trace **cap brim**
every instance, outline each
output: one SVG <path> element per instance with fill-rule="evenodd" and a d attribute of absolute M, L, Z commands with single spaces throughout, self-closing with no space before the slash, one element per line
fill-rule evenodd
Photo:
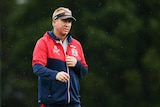
<path fill-rule="evenodd" d="M 75 21 L 77 20 L 72 16 L 61 16 L 63 17 L 59 17 L 59 19 L 73 19 Z"/>

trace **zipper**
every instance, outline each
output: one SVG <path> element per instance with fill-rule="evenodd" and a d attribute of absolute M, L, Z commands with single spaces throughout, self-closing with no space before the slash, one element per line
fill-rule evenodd
<path fill-rule="evenodd" d="M 68 96 L 68 103 L 70 103 L 70 78 L 68 81 L 68 90 L 67 88 Z M 67 65 L 67 72 L 69 75 L 69 67 Z"/>
<path fill-rule="evenodd" d="M 69 83 L 66 85 L 68 85 L 67 89 L 68 99 L 68 103 L 70 103 L 70 78 L 67 83 Z M 66 49 L 66 52 L 62 44 L 62 41 L 60 41 L 61 46 L 62 46 L 65 57 L 66 59 L 67 54 L 66 54 L 68 49 Z M 69 69 L 69 68 L 66 63 L 66 67 L 68 75 L 70 74 Z M 67 42 L 67 46 L 68 48 L 68 44 Z"/>

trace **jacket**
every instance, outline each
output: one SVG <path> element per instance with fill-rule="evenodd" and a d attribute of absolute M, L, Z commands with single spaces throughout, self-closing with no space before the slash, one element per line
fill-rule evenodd
<path fill-rule="evenodd" d="M 81 44 L 69 34 L 67 39 L 68 43 L 68 47 L 66 53 L 64 50 L 61 44 L 60 43 L 60 39 L 56 37 L 53 33 L 53 29 L 52 31 L 47 31 L 44 35 L 44 36 L 39 39 L 36 44 L 33 52 L 33 56 L 32 63 L 33 71 L 38 77 L 38 103 L 51 104 L 61 104 L 76 103 L 80 103 L 80 90 L 79 77 L 81 78 L 85 76 L 87 74 L 88 70 L 88 66 L 86 62 Z M 70 80 L 67 82 L 61 82 L 55 79 L 56 75 L 59 71 L 63 71 L 68 73 L 70 76 Z M 65 61 L 66 55 L 74 56 L 77 60 L 76 66 L 68 68 Z"/>

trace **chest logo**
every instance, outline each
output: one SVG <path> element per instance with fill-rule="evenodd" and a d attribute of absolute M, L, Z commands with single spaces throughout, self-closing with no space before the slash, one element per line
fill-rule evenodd
<path fill-rule="evenodd" d="M 53 53 L 59 55 L 60 55 L 60 50 L 56 47 L 58 46 L 54 46 L 53 49 Z"/>
<path fill-rule="evenodd" d="M 71 51 L 73 56 L 78 56 L 78 51 L 74 48 L 72 48 Z"/>

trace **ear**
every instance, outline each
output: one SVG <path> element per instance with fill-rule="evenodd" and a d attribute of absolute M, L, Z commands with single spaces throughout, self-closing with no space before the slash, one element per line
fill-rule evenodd
<path fill-rule="evenodd" d="M 53 28 L 56 22 L 56 20 L 52 20 L 52 24 Z"/>

